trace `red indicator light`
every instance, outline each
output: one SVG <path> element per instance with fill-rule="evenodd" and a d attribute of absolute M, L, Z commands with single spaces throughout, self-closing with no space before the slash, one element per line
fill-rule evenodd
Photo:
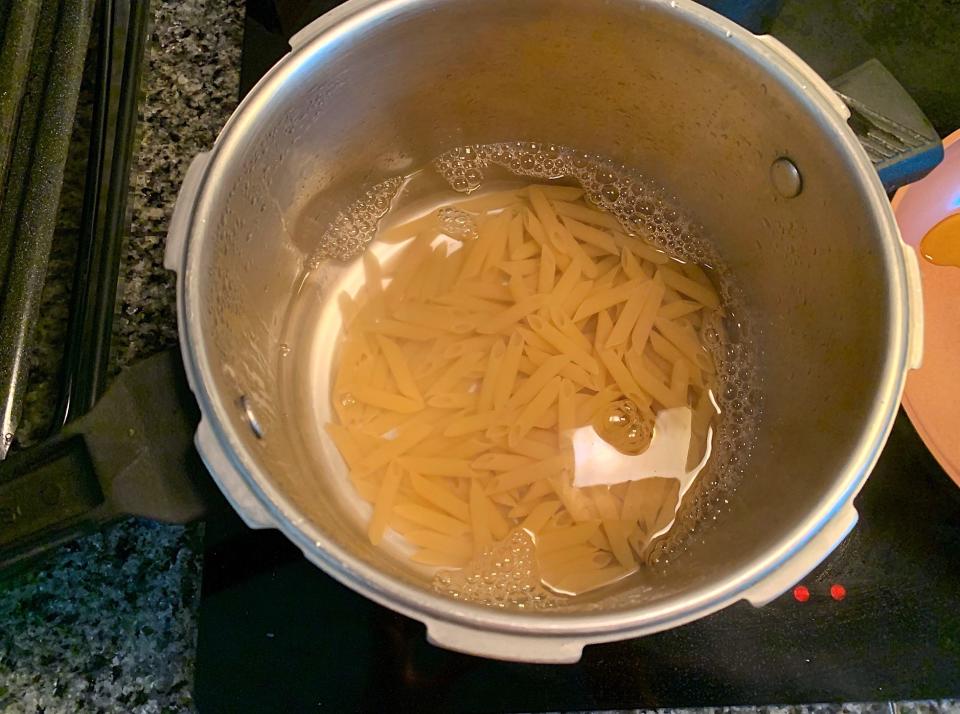
<path fill-rule="evenodd" d="M 810 592 L 807 586 L 799 585 L 794 588 L 793 592 L 793 596 L 795 600 L 802 603 L 808 601 L 810 597 Z"/>
<path fill-rule="evenodd" d="M 832 598 L 836 601 L 840 601 L 845 598 L 847 593 L 845 587 L 839 584 L 833 584 L 830 589 L 830 594 Z"/>

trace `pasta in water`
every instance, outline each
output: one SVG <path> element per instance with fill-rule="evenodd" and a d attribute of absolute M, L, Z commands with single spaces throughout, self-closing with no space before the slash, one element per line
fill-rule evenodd
<path fill-rule="evenodd" d="M 717 367 L 702 335 L 721 315 L 721 300 L 707 275 L 696 265 L 678 261 L 638 237 L 627 235 L 616 218 L 587 204 L 579 187 L 538 184 L 467 198 L 409 222 L 382 230 L 377 239 L 398 247 L 383 265 L 369 249 L 361 258 L 366 281 L 356 295 L 341 295 L 342 330 L 332 384 L 336 419 L 325 428 L 346 464 L 356 492 L 373 506 L 366 533 L 375 545 L 393 530 L 411 547 L 413 562 L 476 573 L 504 543 L 531 561 L 550 594 L 575 595 L 599 588 L 632 574 L 649 556 L 651 543 L 672 526 L 681 498 L 709 456 L 710 434 L 716 412 Z M 457 575 L 442 580 L 451 589 Z"/>

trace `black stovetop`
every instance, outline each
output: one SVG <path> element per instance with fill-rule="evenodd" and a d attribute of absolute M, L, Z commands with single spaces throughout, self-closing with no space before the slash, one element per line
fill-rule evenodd
<path fill-rule="evenodd" d="M 356 595 L 319 571 L 277 532 L 251 532 L 227 511 L 207 526 L 197 660 L 196 698 L 202 712 L 244 712 L 325 710 L 466 711 L 531 711 L 942 698 L 960 692 L 960 493 L 925 449 L 905 415 L 901 414 L 879 463 L 856 503 L 862 518 L 853 532 L 824 564 L 803 581 L 811 598 L 801 604 L 789 594 L 758 610 L 744 602 L 678 629 L 631 641 L 587 647 L 579 665 L 558 666 L 504 663 L 452 653 L 426 645 L 423 626 Z M 828 592 L 834 583 L 845 586 L 847 597 L 836 602 Z"/>
<path fill-rule="evenodd" d="M 810 599 L 801 603 L 789 593 L 760 610 L 743 603 L 681 628 L 632 641 L 587 647 L 580 664 L 563 666 L 504 663 L 447 652 L 426 644 L 423 626 L 356 595 L 319 571 L 277 532 L 248 531 L 226 505 L 207 523 L 197 656 L 195 699 L 203 712 L 407 710 L 416 711 L 527 711 L 920 699 L 956 696 L 960 689 L 960 493 L 929 454 L 902 412 L 880 461 L 856 503 L 861 517 L 857 528 L 805 582 Z M 337 1 L 249 0 L 241 85 L 246 89 L 287 50 L 284 38 Z M 786 4 L 784 38 L 803 24 L 803 13 L 820 20 L 830 4 L 852 12 L 864 2 L 798 1 Z M 960 93 L 927 105 L 916 96 L 941 133 L 960 123 Z M 806 58 L 819 68 L 840 64 L 855 50 L 832 41 L 818 58 Z M 843 584 L 848 595 L 839 602 L 829 595 L 831 584 Z M 843 27 L 842 17 L 831 25 L 834 39 Z M 850 67 L 868 57 L 852 57 Z"/>

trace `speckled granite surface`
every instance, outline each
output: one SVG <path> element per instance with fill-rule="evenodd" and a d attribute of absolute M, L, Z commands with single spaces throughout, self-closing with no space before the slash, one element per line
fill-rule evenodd
<path fill-rule="evenodd" d="M 200 566 L 198 529 L 130 521 L 62 548 L 45 566 L 0 587 L 0 712 L 173 712 L 193 710 L 191 692 Z M 132 226 L 124 250 L 113 356 L 115 370 L 176 342 L 173 277 L 162 269 L 163 240 L 178 188 L 191 156 L 209 146 L 236 103 L 243 10 L 243 0 L 153 0 L 155 14 L 145 74 L 138 161 L 131 197 Z M 43 435 L 54 396 L 57 348 L 62 342 L 76 224 L 67 198 L 51 264 L 38 345 L 32 354 L 31 387 L 18 440 L 28 443 Z M 765 707 L 767 714 L 883 714 L 960 714 L 960 701 Z M 756 710 L 750 707 L 700 710 L 736 714 Z M 81 110 L 78 122 L 89 121 Z"/>
<path fill-rule="evenodd" d="M 193 710 L 191 693 L 200 566 L 200 530 L 131 520 L 65 547 L 39 569 L 0 586 L 0 712 L 165 712 Z M 236 104 L 243 16 L 243 0 L 152 0 L 154 15 L 143 79 L 137 162 L 130 199 L 131 229 L 124 246 L 113 353 L 113 371 L 176 343 L 173 277 L 162 268 L 163 240 L 180 183 L 192 156 L 209 147 Z M 17 440 L 27 444 L 41 437 L 49 425 L 56 388 L 57 365 L 64 334 L 79 210 L 78 193 L 67 192 L 63 199 L 35 347 L 31 355 L 31 383 Z M 78 113 L 78 133 L 90 116 L 82 105 Z M 78 157 L 82 168 L 85 147 L 72 146 Z"/>
<path fill-rule="evenodd" d="M 177 343 L 174 275 L 162 268 L 164 240 L 179 186 L 193 156 L 209 148 L 237 104 L 244 9 L 243 0 L 153 0 L 156 11 L 145 83 L 146 95 L 141 117 L 142 135 L 138 169 L 131 199 L 133 219 L 123 257 L 118 307 L 120 318 L 116 326 L 113 355 L 118 367 Z"/>
<path fill-rule="evenodd" d="M 184 529 L 141 522 L 129 522 L 64 547 L 47 567 L 22 577 L 0 594 L 0 711 L 14 713 L 127 711 L 134 712 L 190 711 L 196 600 L 198 595 L 199 566 L 197 534 Z"/>

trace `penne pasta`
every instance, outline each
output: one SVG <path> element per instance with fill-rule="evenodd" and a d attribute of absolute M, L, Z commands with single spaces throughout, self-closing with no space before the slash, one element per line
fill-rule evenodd
<path fill-rule="evenodd" d="M 573 259 L 554 285 L 550 295 L 550 305 L 558 308 L 562 308 L 567 298 L 571 293 L 576 285 L 580 282 L 580 277 L 582 273 L 579 261 Z"/>
<path fill-rule="evenodd" d="M 416 524 L 437 532 L 453 536 L 459 536 L 467 534 L 470 529 L 469 525 L 437 510 L 410 503 L 395 504 L 394 510 L 400 516 Z"/>
<path fill-rule="evenodd" d="M 605 343 L 605 348 L 610 349 L 618 347 L 627 342 L 650 295 L 652 283 L 646 283 L 632 293 L 624 304 L 616 322 L 610 330 Z"/>
<path fill-rule="evenodd" d="M 351 470 L 360 469 L 363 458 L 364 452 L 361 446 L 356 441 L 348 428 L 340 424 L 332 423 L 325 424 L 325 430 L 332 439 L 347 465 Z"/>
<path fill-rule="evenodd" d="M 584 353 L 589 354 L 593 346 L 591 342 L 562 310 L 552 307 L 548 311 L 549 319 L 560 332 L 564 336 L 575 343 Z"/>
<path fill-rule="evenodd" d="M 506 351 L 506 345 L 503 340 L 498 340 L 491 349 L 489 354 L 486 368 L 479 392 L 478 405 L 478 411 L 487 411 L 492 410 L 494 403 L 494 392 L 498 373 L 504 359 Z"/>
<path fill-rule="evenodd" d="M 570 359 L 578 364 L 590 373 L 595 375 L 599 373 L 599 367 L 596 360 L 590 355 L 588 351 L 563 334 L 555 327 L 542 318 L 536 315 L 530 315 L 527 319 L 528 323 L 533 329 L 535 333 L 546 341 L 560 353 L 568 355 Z"/>
<path fill-rule="evenodd" d="M 654 399 L 664 408 L 672 408 L 686 405 L 686 398 L 681 399 L 671 388 L 670 384 L 662 382 L 653 375 L 645 363 L 643 358 L 632 351 L 626 355 L 630 373 L 640 389 Z"/>
<path fill-rule="evenodd" d="M 650 399 L 641 389 L 635 378 L 627 368 L 617 354 L 611 350 L 604 349 L 599 352 L 600 359 L 623 394 L 637 402 L 649 406 Z"/>
<path fill-rule="evenodd" d="M 451 536 L 425 529 L 413 529 L 404 533 L 404 537 L 412 543 L 434 552 L 450 556 L 455 556 L 460 560 L 464 561 L 468 560 L 472 554 L 472 542 L 464 538 Z"/>
<path fill-rule="evenodd" d="M 670 262 L 670 257 L 662 251 L 652 246 L 648 245 L 640 238 L 626 235 L 614 229 L 611 234 L 616 243 L 621 249 L 625 248 L 633 253 L 639 258 L 657 265 L 663 265 Z"/>
<path fill-rule="evenodd" d="M 495 410 L 505 407 L 513 392 L 520 361 L 522 355 L 524 344 L 523 336 L 518 332 L 514 332 L 509 339 L 503 359 L 498 370 L 493 390 L 493 403 Z"/>
<path fill-rule="evenodd" d="M 542 235 L 544 244 L 553 240 L 561 230 L 559 220 L 555 211 L 551 204 L 547 199 L 541 187 L 534 186 L 530 186 L 527 191 L 530 202 L 537 219 L 542 228 Z"/>
<path fill-rule="evenodd" d="M 474 469 L 482 471 L 510 471 L 529 467 L 535 463 L 535 460 L 523 455 L 504 453 L 491 452 L 483 455 L 474 460 L 471 465 Z"/>
<path fill-rule="evenodd" d="M 564 216 L 561 220 L 574 238 L 596 247 L 610 254 L 618 254 L 621 250 L 610 234 L 607 232 L 581 222 L 570 216 Z"/>
<path fill-rule="evenodd" d="M 707 288 L 715 291 L 714 288 L 713 283 L 707 274 L 699 265 L 689 262 L 681 264 L 681 269 L 684 274 L 691 279 L 694 280 Z"/>
<path fill-rule="evenodd" d="M 462 557 L 454 554 L 441 552 L 428 549 L 419 549 L 410 556 L 411 561 L 429 566 L 444 567 L 464 567 L 469 561 L 469 557 Z"/>
<path fill-rule="evenodd" d="M 643 307 L 634 324 L 631 334 L 631 348 L 638 353 L 642 353 L 657 316 L 664 292 L 664 287 L 658 271 L 650 285 Z"/>
<path fill-rule="evenodd" d="M 622 227 L 618 219 L 613 215 L 599 211 L 583 205 L 564 201 L 554 200 L 552 204 L 557 214 L 564 217 L 572 218 L 584 223 L 614 231 L 622 231 Z"/>
<path fill-rule="evenodd" d="M 561 303 L 561 308 L 565 314 L 572 315 L 579 308 L 584 298 L 594 289 L 594 281 L 590 280 L 584 280 L 574 285 L 567 296 Z"/>
<path fill-rule="evenodd" d="M 532 190 L 536 190 L 546 198 L 552 201 L 573 201 L 581 197 L 584 192 L 582 188 L 549 184 L 535 184 L 527 187 L 528 192 Z"/>
<path fill-rule="evenodd" d="M 715 370 L 712 360 L 692 329 L 685 329 L 675 321 L 666 320 L 662 318 L 655 318 L 654 324 L 658 332 L 671 343 L 688 359 L 701 370 L 713 374 Z"/>
<path fill-rule="evenodd" d="M 461 293 L 483 299 L 489 301 L 508 302 L 512 302 L 513 298 L 509 290 L 505 285 L 498 283 L 479 280 L 472 281 L 462 281 L 456 286 L 456 290 Z"/>
<path fill-rule="evenodd" d="M 703 305 L 699 302 L 687 300 L 677 300 L 661 306 L 656 316 L 666 319 L 673 320 L 688 315 L 703 308 Z"/>
<path fill-rule="evenodd" d="M 523 215 L 519 212 L 512 217 L 508 230 L 507 252 L 511 260 L 515 260 L 520 259 L 517 254 L 523 249 L 524 242 L 524 230 Z"/>
<path fill-rule="evenodd" d="M 515 276 L 520 277 L 537 274 L 541 262 L 536 259 L 531 258 L 517 261 L 504 261 L 498 264 L 498 269 L 512 277 Z"/>
<path fill-rule="evenodd" d="M 536 504 L 546 496 L 552 494 L 553 490 L 547 480 L 540 480 L 531 485 L 525 492 L 520 503 Z"/>
<path fill-rule="evenodd" d="M 607 387 L 602 390 L 588 399 L 586 402 L 577 407 L 576 414 L 576 425 L 579 427 L 590 424 L 594 415 L 616 399 L 619 392 L 611 387 Z"/>
<path fill-rule="evenodd" d="M 373 513 L 368 528 L 368 537 L 375 546 L 381 542 L 388 523 L 401 482 L 402 472 L 395 463 L 391 463 L 387 469 L 376 496 Z"/>
<path fill-rule="evenodd" d="M 486 496 L 481 494 L 481 498 L 486 511 L 486 519 L 490 532 L 497 541 L 501 541 L 506 538 L 510 531 L 510 525 L 492 500 Z"/>
<path fill-rule="evenodd" d="M 594 559 L 600 551 L 592 544 L 593 539 L 592 535 L 587 541 L 573 545 L 552 550 L 546 552 L 538 551 L 537 556 L 545 580 L 552 582 L 571 573 L 593 568 Z M 566 523 L 560 524 L 556 518 L 553 527 L 547 530 L 554 531 L 569 528 L 572 524 Z"/>
<path fill-rule="evenodd" d="M 383 319 L 369 326 L 370 331 L 399 339 L 421 341 L 435 340 L 444 336 L 445 331 L 437 328 L 411 324 L 397 320 Z"/>
<path fill-rule="evenodd" d="M 675 270 L 664 270 L 662 275 L 665 285 L 690 298 L 697 301 L 710 308 L 720 308 L 720 301 L 718 295 L 712 288 L 707 287 L 702 284 L 683 275 Z"/>
<path fill-rule="evenodd" d="M 553 252 L 549 246 L 544 246 L 540 254 L 537 292 L 541 294 L 547 294 L 551 292 L 554 286 L 554 281 L 556 266 L 556 260 Z"/>
<path fill-rule="evenodd" d="M 399 391 L 405 396 L 417 402 L 423 402 L 423 397 L 415 383 L 413 376 L 403 352 L 394 341 L 383 335 L 375 335 L 376 339 Z"/>
<path fill-rule="evenodd" d="M 404 430 L 393 439 L 384 443 L 366 456 L 361 465 L 360 472 L 367 473 L 387 465 L 387 463 L 405 453 L 415 445 L 427 437 L 431 431 L 431 427 L 424 425 L 414 425 Z"/>
<path fill-rule="evenodd" d="M 590 537 L 600 526 L 599 521 L 593 520 L 576 524 L 566 528 L 543 532 L 538 536 L 537 547 L 538 555 L 545 554 L 587 542 Z"/>
<path fill-rule="evenodd" d="M 563 369 L 570 361 L 565 355 L 558 355 L 547 358 L 525 382 L 518 387 L 507 403 L 507 408 L 519 408 L 531 402 L 552 379 L 561 373 Z"/>
<path fill-rule="evenodd" d="M 594 285 L 594 292 L 585 298 L 574 314 L 573 321 L 577 322 L 589 316 L 628 300 L 641 287 L 644 281 L 632 280 L 615 287 L 604 287 L 597 291 Z M 619 271 L 619 265 L 613 269 Z"/>
<path fill-rule="evenodd" d="M 514 325 L 525 317 L 543 307 L 547 302 L 547 296 L 538 294 L 527 297 L 502 312 L 491 319 L 477 326 L 478 332 L 489 334 L 498 333 Z"/>
<path fill-rule="evenodd" d="M 557 431 L 558 443 L 558 447 L 564 447 L 569 441 L 573 431 L 576 426 L 576 407 L 574 399 L 575 389 L 572 383 L 564 379 L 561 384 L 558 396 Z"/>
<path fill-rule="evenodd" d="M 479 352 L 464 354 L 455 360 L 438 376 L 433 380 L 432 385 L 425 391 L 429 395 L 433 395 L 452 391 L 455 385 L 483 363 L 483 354 Z"/>
<path fill-rule="evenodd" d="M 679 360 L 673 363 L 670 380 L 670 388 L 680 404 L 687 405 L 687 396 L 690 383 L 690 372 L 687 361 L 683 360 Z"/>
<path fill-rule="evenodd" d="M 629 398 L 638 406 L 640 418 L 653 422 L 662 409 L 690 407 L 692 434 L 683 457 L 688 464 L 699 464 L 708 447 L 717 410 L 710 389 L 716 389 L 716 368 L 700 334 L 720 312 L 720 299 L 709 274 L 696 264 L 675 260 L 643 238 L 630 234 L 615 216 L 588 205 L 580 187 L 533 184 L 465 198 L 452 205 L 454 215 L 435 210 L 381 231 L 376 240 L 394 244 L 382 252 L 376 244 L 347 269 L 363 273 L 364 286 L 335 294 L 342 325 L 331 388 L 334 422 L 324 425 L 325 437 L 340 454 L 354 492 L 372 507 L 366 534 L 373 545 L 382 543 L 389 527 L 409 545 L 411 561 L 435 568 L 475 567 L 477 560 L 519 528 L 531 535 L 541 579 L 559 592 L 587 592 L 630 574 L 650 558 L 650 544 L 671 526 L 678 506 L 680 481 L 638 473 L 636 479 L 609 486 L 575 487 L 575 471 L 591 461 L 578 431 L 602 424 L 613 404 Z"/>
<path fill-rule="evenodd" d="M 575 260 L 580 263 L 582 273 L 589 278 L 596 278 L 599 274 L 599 267 L 583 249 L 581 245 L 570 235 L 566 228 L 558 224 L 557 230 L 552 237 L 551 243 L 558 253 L 558 264 L 561 256 L 567 256 L 571 262 Z"/>
<path fill-rule="evenodd" d="M 477 482 L 473 480 L 470 487 L 470 512 L 474 550 L 475 557 L 481 554 L 493 543 L 493 537 L 490 527 L 486 499 L 480 486 Z"/>
<path fill-rule="evenodd" d="M 543 460 L 512 469 L 496 475 L 489 483 L 486 492 L 490 494 L 508 491 L 522 486 L 526 486 L 559 472 L 567 462 L 567 457 L 563 454 L 555 454 Z"/>
<path fill-rule="evenodd" d="M 516 443 L 508 445 L 509 449 L 513 452 L 517 454 L 540 460 L 550 458 L 556 454 L 556 447 L 540 442 L 529 437 Z"/>
<path fill-rule="evenodd" d="M 509 227 L 512 220 L 512 212 L 504 210 L 489 222 L 488 232 L 479 234 L 478 240 L 490 242 L 482 265 L 486 268 L 493 268 L 506 259 Z"/>
<path fill-rule="evenodd" d="M 476 408 L 478 403 L 478 394 L 467 392 L 448 392 L 431 396 L 427 401 L 428 406 L 444 409 L 461 410 L 467 409 L 468 410 Z"/>
<path fill-rule="evenodd" d="M 478 230 L 478 240 L 474 241 L 469 247 L 464 249 L 465 255 L 459 275 L 459 280 L 466 280 L 480 275 L 492 243 L 489 238 L 492 226 L 496 223 L 496 219 L 489 219 Z"/>
<path fill-rule="evenodd" d="M 485 431 L 492 426 L 499 424 L 505 424 L 510 422 L 512 414 L 508 412 L 487 411 L 458 416 L 451 420 L 445 427 L 443 432 L 444 436 L 451 437 L 460 436 L 471 433 Z"/>
<path fill-rule="evenodd" d="M 478 474 L 470 466 L 470 460 L 464 459 L 437 457 L 406 456 L 399 458 L 398 463 L 406 469 L 424 475 L 429 475 L 472 478 Z"/>
<path fill-rule="evenodd" d="M 521 528 L 535 534 L 541 531 L 547 523 L 550 518 L 561 506 L 560 500 L 549 500 L 540 502 L 530 510 L 520 525 Z"/>
<path fill-rule="evenodd" d="M 508 444 L 513 446 L 522 441 L 524 437 L 535 425 L 536 421 L 551 408 L 558 395 L 561 377 L 554 377 L 520 412 L 508 433 Z"/>
<path fill-rule="evenodd" d="M 469 522 L 469 505 L 447 489 L 414 472 L 410 472 L 410 481 L 413 491 L 427 502 L 462 521 Z"/>

